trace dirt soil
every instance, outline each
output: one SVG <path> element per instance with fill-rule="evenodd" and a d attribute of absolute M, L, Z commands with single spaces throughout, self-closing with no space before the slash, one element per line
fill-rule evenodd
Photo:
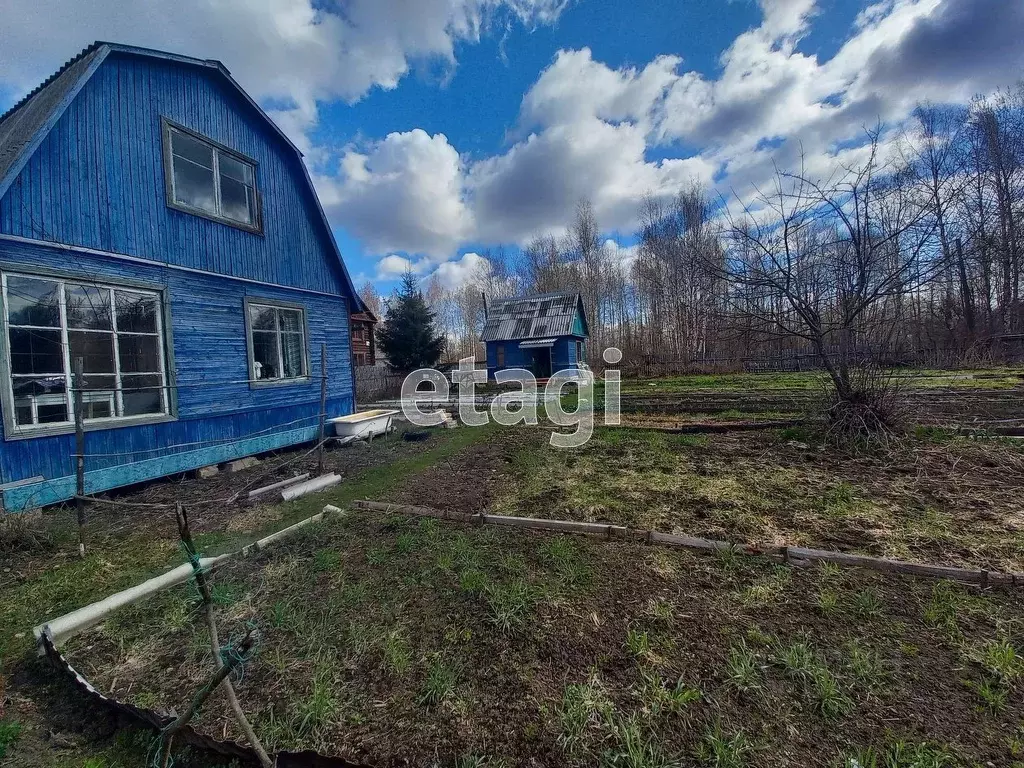
<path fill-rule="evenodd" d="M 509 483 L 517 457 L 523 453 L 543 450 L 549 435 L 547 429 L 538 428 L 500 429 L 492 438 L 424 470 L 411 482 L 385 494 L 381 501 L 424 506 L 472 514 L 488 511 L 494 498 L 504 492 L 504 486 Z"/>
<path fill-rule="evenodd" d="M 941 442 L 911 441 L 874 454 L 861 455 L 828 450 L 778 431 L 707 435 L 676 435 L 643 430 L 599 429 L 587 445 L 576 451 L 522 451 L 516 456 L 511 477 L 491 504 L 492 513 L 597 521 L 746 543 L 788 544 L 840 550 L 909 560 L 1024 572 L 1024 446 L 1016 442 L 954 439 Z"/>
<path fill-rule="evenodd" d="M 197 535 L 257 530 L 274 521 L 279 514 L 279 498 L 272 493 L 253 501 L 247 500 L 248 491 L 305 473 L 315 478 L 319 473 L 317 454 L 305 446 L 259 456 L 259 464 L 237 472 L 222 472 L 204 479 L 191 472 L 96 495 L 97 502 L 88 506 L 86 535 L 89 545 L 99 550 L 112 549 L 125 539 L 142 535 L 153 540 L 177 542 L 178 536 L 173 508 L 176 502 L 182 502 L 188 510 L 191 530 Z M 16 543 L 0 536 L 0 553 L 5 569 L 0 575 L 0 589 L 8 578 L 24 580 L 77 554 L 69 543 L 77 538 L 74 507 L 68 503 L 23 516 L 24 533 Z M 405 425 L 385 439 L 378 438 L 371 444 L 360 442 L 341 448 L 329 447 L 324 453 L 324 473 L 337 473 L 346 479 L 364 470 L 389 464 L 403 457 L 415 455 L 431 448 L 431 442 L 405 442 L 400 436 L 409 426 Z"/>
<path fill-rule="evenodd" d="M 254 623 L 261 630 L 261 648 L 237 686 L 244 707 L 271 748 L 308 747 L 380 766 L 430 765 L 623 766 L 714 765 L 708 756 L 721 749 L 750 766 L 830 766 L 866 747 L 945 756 L 937 765 L 1011 764 L 1016 727 L 1024 720 L 1024 698 L 1018 671 L 995 684 L 983 661 L 998 642 L 1019 644 L 1024 605 L 1020 592 L 975 592 L 944 583 L 847 571 L 790 568 L 752 560 L 735 561 L 631 544 L 354 512 L 342 522 L 324 524 L 252 560 L 235 562 L 215 573 L 224 637 L 238 637 Z M 69 644 L 70 659 L 99 689 L 142 706 L 180 710 L 210 669 L 207 643 L 191 590 L 181 588 L 122 612 Z M 199 727 L 213 735 L 235 734 L 223 700 L 203 712 Z M 999 707 L 987 710 L 975 688 L 985 685 L 1003 692 Z"/>
<path fill-rule="evenodd" d="M 35 660 L 30 650 L 32 625 L 123 589 L 182 561 L 173 509 L 174 501 L 183 501 L 188 509 L 192 530 L 201 549 L 231 550 L 260 532 L 267 532 L 319 510 L 325 502 L 318 496 L 286 506 L 268 499 L 249 504 L 246 491 L 304 472 L 317 473 L 316 455 L 303 448 L 261 457 L 260 464 L 237 473 L 221 473 L 207 479 L 179 476 L 103 495 L 115 505 L 97 504 L 88 506 L 88 558 L 78 559 L 74 507 L 67 506 L 6 518 L 0 531 L 0 738 L 11 722 L 21 729 L 16 742 L 17 765 L 78 767 L 82 760 L 66 762 L 76 755 L 93 755 L 92 768 L 116 768 L 139 765 L 147 752 L 131 742 L 136 737 L 152 740 L 147 732 L 106 729 L 101 733 L 89 725 L 99 717 L 82 717 L 82 707 L 55 708 L 49 698 L 77 701 L 77 694 Z M 421 456 L 470 435 L 434 432 L 429 440 L 409 443 L 395 436 L 326 451 L 324 471 L 340 473 L 347 481 L 330 492 L 338 496 L 389 483 L 422 460 Z M 379 468 L 396 466 L 396 475 L 381 476 Z M 213 765 L 205 756 L 196 765 Z"/>

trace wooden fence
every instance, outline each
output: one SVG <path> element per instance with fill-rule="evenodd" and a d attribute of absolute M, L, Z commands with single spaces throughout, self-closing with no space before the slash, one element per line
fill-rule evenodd
<path fill-rule="evenodd" d="M 385 366 L 356 366 L 355 371 L 355 385 L 357 405 L 367 404 L 381 400 L 399 397 L 404 374 L 396 372 Z"/>

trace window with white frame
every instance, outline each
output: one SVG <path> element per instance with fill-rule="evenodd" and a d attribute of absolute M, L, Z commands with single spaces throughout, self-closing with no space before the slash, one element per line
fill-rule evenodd
<path fill-rule="evenodd" d="M 4 273 L 2 277 L 8 380 L 4 384 L 10 397 L 12 426 L 18 431 L 74 424 L 72 377 L 75 358 L 83 359 L 83 417 L 86 422 L 165 416 L 168 412 L 161 295 L 156 292 L 42 276 Z"/>
<path fill-rule="evenodd" d="M 260 228 L 254 162 L 223 147 L 168 123 L 166 127 L 166 162 L 168 166 L 168 197 L 172 206 L 193 213 L 197 213 L 256 231 Z"/>
<path fill-rule="evenodd" d="M 304 379 L 308 375 L 306 353 L 306 327 L 304 311 L 300 308 L 273 304 L 251 302 L 247 304 L 251 373 L 252 381 L 282 381 Z"/>

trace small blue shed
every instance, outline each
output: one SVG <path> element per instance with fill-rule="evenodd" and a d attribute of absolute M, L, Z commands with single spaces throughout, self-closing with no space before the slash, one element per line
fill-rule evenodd
<path fill-rule="evenodd" d="M 321 345 L 326 344 L 327 416 L 349 415 L 354 409 L 350 315 L 363 310 L 298 149 L 240 87 L 221 63 L 117 44 L 94 43 L 0 117 L 0 411 L 0 498 L 6 511 L 24 509 L 70 498 L 76 491 L 73 364 L 84 361 L 85 490 L 91 493 L 316 439 L 320 425 Z"/>
<path fill-rule="evenodd" d="M 529 369 L 537 379 L 546 379 L 555 372 L 565 370 L 576 370 L 585 362 L 586 342 L 589 335 L 588 324 L 580 294 L 571 292 L 551 292 L 494 301 L 487 309 L 487 318 L 481 338 L 486 344 L 488 377 L 492 380 L 496 371 L 512 368 Z"/>

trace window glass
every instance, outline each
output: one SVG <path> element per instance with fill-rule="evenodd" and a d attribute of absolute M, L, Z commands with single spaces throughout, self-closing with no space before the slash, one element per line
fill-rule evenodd
<path fill-rule="evenodd" d="M 176 156 L 192 163 L 213 170 L 213 147 L 189 135 L 179 131 L 172 131 L 172 152 Z"/>
<path fill-rule="evenodd" d="M 236 181 L 244 185 L 252 185 L 252 167 L 224 153 L 220 153 L 220 171 L 223 179 L 225 177 Z"/>
<path fill-rule="evenodd" d="M 278 336 L 276 332 L 264 332 L 254 331 L 252 335 L 253 339 L 254 378 L 258 380 L 265 379 L 276 379 L 281 378 L 281 368 L 279 358 Z"/>
<path fill-rule="evenodd" d="M 122 395 L 124 417 L 163 413 L 162 387 L 163 383 L 160 375 L 130 375 L 122 377 Z"/>
<path fill-rule="evenodd" d="M 303 329 L 302 313 L 297 310 L 279 309 L 280 319 L 280 326 L 282 331 L 296 333 L 301 333 Z"/>
<path fill-rule="evenodd" d="M 175 157 L 173 170 L 175 199 L 180 204 L 205 211 L 213 214 L 217 214 L 216 196 L 213 171 Z"/>
<path fill-rule="evenodd" d="M 277 314 L 275 308 L 256 305 L 250 305 L 250 311 L 251 325 L 254 330 L 267 330 L 276 331 L 276 318 Z"/>
<path fill-rule="evenodd" d="M 250 344 L 252 351 L 252 378 L 256 380 L 297 379 L 307 376 L 305 353 L 306 345 L 304 314 L 302 310 L 268 305 L 250 304 L 248 309 L 250 325 Z"/>
<path fill-rule="evenodd" d="M 287 333 L 282 335 L 282 343 L 284 374 L 284 378 L 297 378 L 303 376 L 303 339 L 301 334 Z"/>
<path fill-rule="evenodd" d="M 121 373 L 160 373 L 160 339 L 156 336 L 129 334 L 118 334 L 118 352 Z"/>
<path fill-rule="evenodd" d="M 128 292 L 114 291 L 115 299 L 117 328 L 119 332 L 144 333 L 157 333 L 157 314 L 158 300 L 154 296 Z"/>
<path fill-rule="evenodd" d="M 87 374 L 94 373 L 115 373 L 113 333 L 100 333 L 77 331 L 68 331 L 68 337 L 70 352 L 70 357 L 72 361 L 79 357 L 83 358 L 83 372 Z"/>
<path fill-rule="evenodd" d="M 248 225 L 256 225 L 256 195 L 254 166 L 211 144 L 172 128 L 170 128 L 173 202 L 208 213 L 215 216 Z"/>
<path fill-rule="evenodd" d="M 21 426 L 30 426 L 37 423 L 42 424 L 69 421 L 69 414 L 66 397 L 66 380 L 64 375 L 45 377 L 13 377 L 12 384 L 16 425 Z"/>
<path fill-rule="evenodd" d="M 108 330 L 112 328 L 109 289 L 92 286 L 76 285 L 68 283 L 65 287 L 65 296 L 67 311 L 67 323 L 69 328 L 88 329 L 101 329 Z"/>
<path fill-rule="evenodd" d="M 15 375 L 64 373 L 64 357 L 60 331 L 15 328 L 11 326 L 9 334 L 11 373 Z"/>
<path fill-rule="evenodd" d="M 8 314 L 8 332 L 9 392 L 13 402 L 12 414 L 16 427 L 52 424 L 71 424 L 74 420 L 74 400 L 70 389 L 75 359 L 83 359 L 83 415 L 85 420 L 109 419 L 166 412 L 163 342 L 159 326 L 160 298 L 155 294 L 59 280 L 5 274 L 2 281 Z"/>
<path fill-rule="evenodd" d="M 221 181 L 221 215 L 227 218 L 247 224 L 252 223 L 252 213 L 249 198 L 249 190 L 245 185 L 222 176 Z"/>
<path fill-rule="evenodd" d="M 17 276 L 12 276 L 8 279 L 7 290 L 7 299 L 8 317 L 10 324 L 43 327 L 60 327 L 60 306 L 59 283 L 55 281 Z"/>

